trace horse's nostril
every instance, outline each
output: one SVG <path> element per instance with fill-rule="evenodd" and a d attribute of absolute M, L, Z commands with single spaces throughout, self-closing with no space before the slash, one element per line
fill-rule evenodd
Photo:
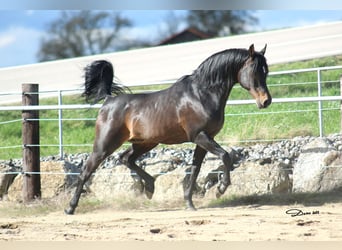
<path fill-rule="evenodd" d="M 270 100 L 269 99 L 265 99 L 263 103 L 263 107 L 267 108 L 265 107 L 269 106 L 270 102 Z"/>

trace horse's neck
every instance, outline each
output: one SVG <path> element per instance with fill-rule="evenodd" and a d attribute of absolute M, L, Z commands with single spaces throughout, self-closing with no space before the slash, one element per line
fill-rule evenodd
<path fill-rule="evenodd" d="M 220 96 L 217 97 L 220 98 L 220 102 L 225 104 L 223 105 L 225 105 L 231 93 L 232 89 L 235 84 L 235 82 L 229 79 L 227 82 L 223 83 L 224 85 L 224 90 Z"/>
<path fill-rule="evenodd" d="M 216 112 L 220 112 L 220 113 L 224 112 L 227 100 L 234 84 L 233 82 L 222 82 L 222 84 L 217 84 L 214 86 L 209 87 L 209 86 L 203 87 L 205 86 L 200 86 L 196 83 L 193 87 L 197 89 L 195 92 L 199 94 L 199 98 L 206 108 L 216 113 Z"/>
<path fill-rule="evenodd" d="M 208 92 L 212 95 L 213 94 L 217 96 L 217 99 L 224 101 L 228 101 L 227 100 L 235 83 L 233 79 L 229 79 L 227 80 L 220 80 L 222 81 L 218 84 L 213 85 L 215 86 L 210 86 L 206 88 L 206 92 Z"/>
<path fill-rule="evenodd" d="M 212 108 L 220 111 L 224 110 L 224 108 L 231 92 L 233 87 L 238 80 L 238 73 L 241 68 L 245 62 L 244 57 L 238 57 L 228 60 L 232 56 L 229 51 L 228 55 L 226 52 L 225 56 L 227 61 L 222 60 L 222 61 L 212 59 L 217 63 L 213 63 L 209 69 L 209 65 L 205 64 L 200 65 L 198 69 L 194 73 L 191 77 L 193 85 L 198 85 L 194 87 L 199 89 L 198 93 L 201 93 L 201 100 L 209 99 L 209 102 L 213 104 Z"/>
<path fill-rule="evenodd" d="M 226 102 L 229 97 L 230 93 L 238 78 L 238 74 L 241 62 L 235 62 L 228 64 L 224 64 L 224 74 L 221 68 L 217 68 L 217 72 L 213 71 L 203 76 L 198 75 L 195 82 L 202 91 L 201 92 L 205 94 L 206 92 L 210 95 L 216 95 L 218 100 Z"/>

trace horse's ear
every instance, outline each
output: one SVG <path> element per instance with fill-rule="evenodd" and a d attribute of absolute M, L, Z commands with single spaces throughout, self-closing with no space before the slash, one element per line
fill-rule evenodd
<path fill-rule="evenodd" d="M 254 48 L 254 44 L 251 44 L 249 48 L 249 56 L 252 57 L 254 56 L 255 52 Z"/>
<path fill-rule="evenodd" d="M 263 56 L 264 55 L 266 51 L 267 45 L 266 43 L 265 46 L 260 52 Z"/>

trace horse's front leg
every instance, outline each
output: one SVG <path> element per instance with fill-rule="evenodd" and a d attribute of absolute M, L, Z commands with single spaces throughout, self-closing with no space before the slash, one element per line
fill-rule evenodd
<path fill-rule="evenodd" d="M 230 179 L 230 173 L 233 169 L 233 164 L 228 152 L 226 151 L 215 141 L 204 132 L 202 131 L 195 137 L 194 142 L 195 143 L 199 146 L 203 148 L 213 154 L 217 156 L 223 161 L 224 166 L 223 173 L 224 171 L 223 176 L 220 183 L 218 187 L 217 197 L 219 197 L 224 193 L 231 182 Z"/>
<path fill-rule="evenodd" d="M 191 169 L 190 178 L 184 191 L 184 200 L 185 198 L 187 208 L 191 210 L 196 210 L 193 204 L 192 197 L 194 187 L 196 183 L 196 180 L 198 176 L 200 169 L 202 163 L 207 151 L 202 148 L 198 146 L 196 146 L 193 157 L 193 161 Z"/>

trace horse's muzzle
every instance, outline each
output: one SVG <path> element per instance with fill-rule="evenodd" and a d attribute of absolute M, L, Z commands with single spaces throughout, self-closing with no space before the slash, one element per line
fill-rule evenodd
<path fill-rule="evenodd" d="M 272 102 L 272 98 L 267 89 L 265 90 L 266 89 L 258 90 L 253 89 L 249 90 L 250 93 L 254 98 L 256 102 L 258 108 L 260 109 L 267 108 Z"/>
<path fill-rule="evenodd" d="M 267 108 L 272 102 L 272 97 L 267 98 L 266 100 L 264 100 L 263 104 L 263 108 Z"/>
<path fill-rule="evenodd" d="M 256 103 L 259 109 L 267 108 L 272 102 L 272 97 L 270 96 L 265 97 L 267 98 L 261 98 L 256 100 Z"/>

